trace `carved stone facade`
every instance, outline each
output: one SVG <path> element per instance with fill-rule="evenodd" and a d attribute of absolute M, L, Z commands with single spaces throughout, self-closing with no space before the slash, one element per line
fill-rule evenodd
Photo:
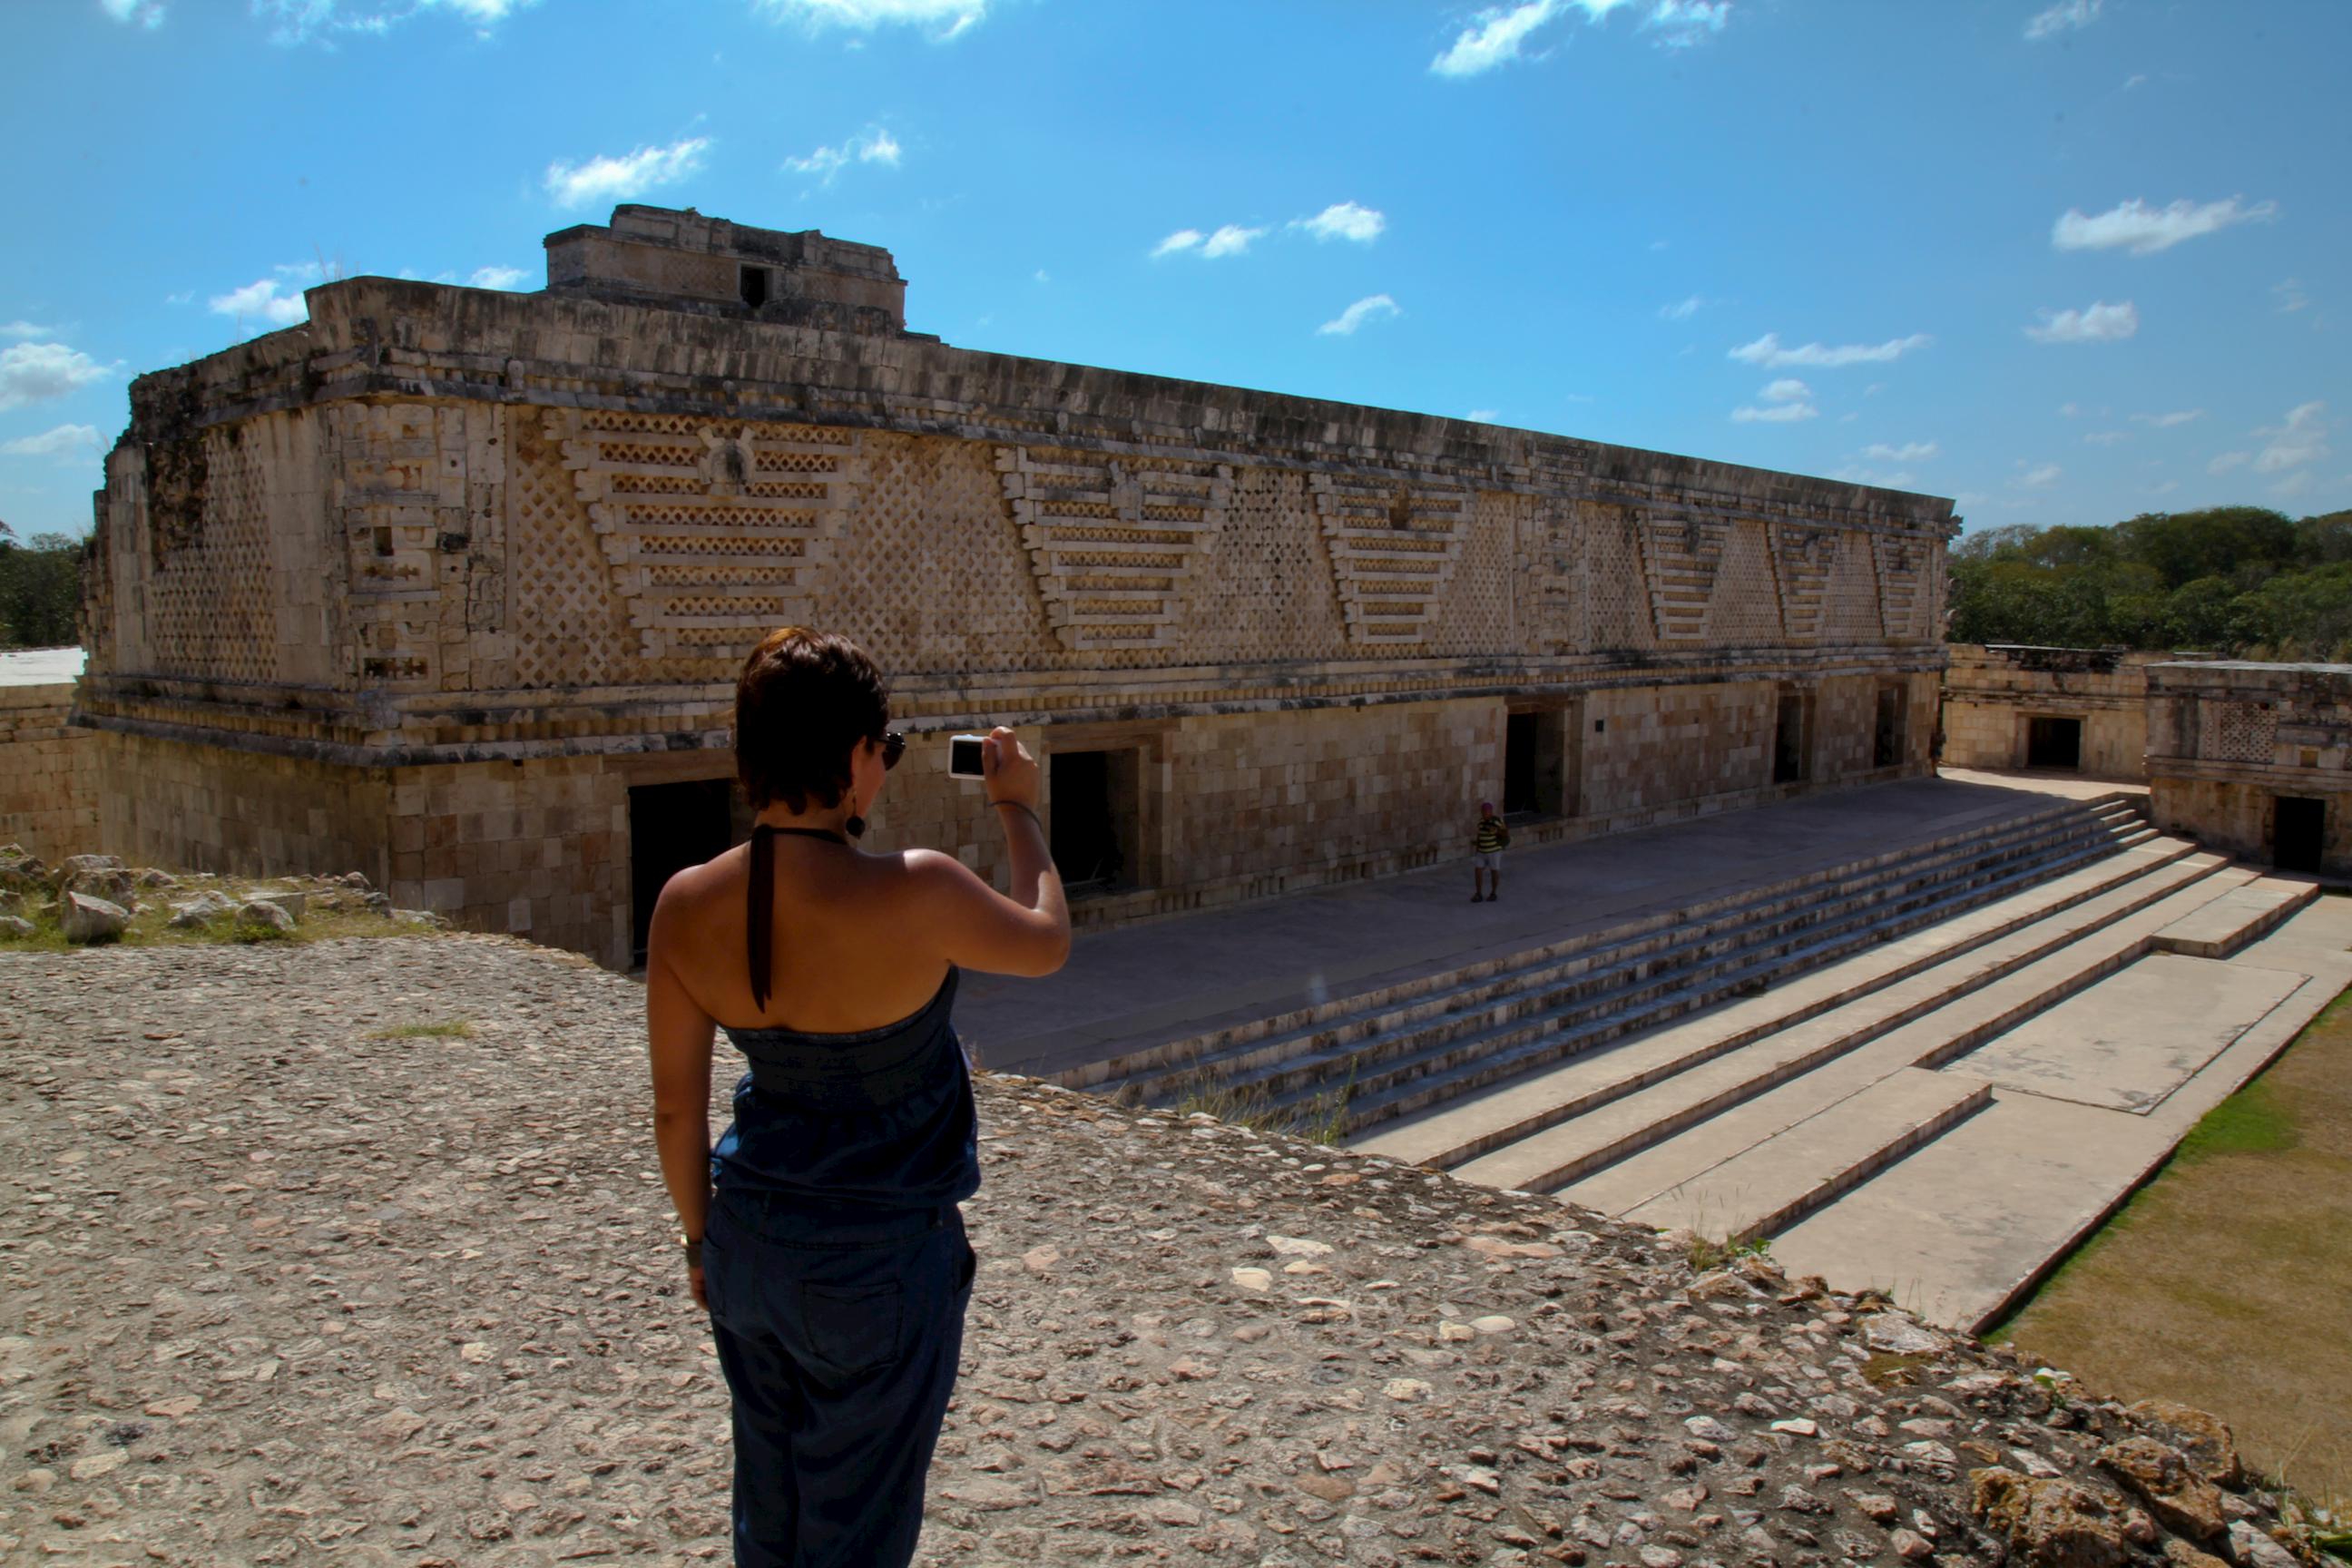
<path fill-rule="evenodd" d="M 109 458 L 88 589 L 83 720 L 103 734 L 107 847 L 201 867 L 364 870 L 408 902 L 627 963 L 644 881 L 663 867 L 671 815 L 720 811 L 732 684 L 743 651 L 772 625 L 808 622 L 856 636 L 892 675 L 896 714 L 919 742 L 895 776 L 869 843 L 936 843 L 993 872 L 995 833 L 923 737 L 999 721 L 1026 726 L 1053 761 L 1046 816 L 1087 880 L 1083 919 L 1119 921 L 1420 865 L 1461 847 L 1464 813 L 1484 794 L 1528 814 L 1523 845 L 1925 769 L 1938 668 L 1947 501 L 1494 426 L 964 351 L 906 331 L 886 251 L 627 206 L 612 225 L 550 236 L 551 289 L 528 296 L 362 278 L 310 290 L 309 322 L 134 384 L 132 425 Z"/>
<path fill-rule="evenodd" d="M 1955 766 L 2000 769 L 2046 767 L 2077 772 L 2089 778 L 2137 782 L 2146 779 L 2147 668 L 2180 656 L 2111 649 L 2082 649 L 2003 645 L 1951 647 L 1942 691 L 1943 763 Z"/>
<path fill-rule="evenodd" d="M 2147 668 L 2147 779 L 2155 820 L 2163 829 L 2189 833 L 2211 848 L 2284 868 L 2343 877 L 2352 874 L 2352 666 L 2214 661 L 2152 663 Z"/>

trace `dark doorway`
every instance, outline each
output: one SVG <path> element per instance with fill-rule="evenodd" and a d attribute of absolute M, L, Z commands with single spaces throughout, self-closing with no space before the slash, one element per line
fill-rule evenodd
<path fill-rule="evenodd" d="M 1774 750 L 1773 782 L 1779 784 L 1800 782 L 1808 777 L 1807 700 L 1801 693 L 1783 693 L 1779 697 Z"/>
<path fill-rule="evenodd" d="M 2079 770 L 2081 756 L 2082 721 L 2075 719 L 2043 717 L 2029 718 L 2027 754 L 2028 767 Z"/>
<path fill-rule="evenodd" d="M 2325 842 L 2326 802 L 2318 797 L 2274 797 L 2273 862 L 2275 868 L 2316 873 L 2321 870 Z"/>
<path fill-rule="evenodd" d="M 739 288 L 741 300 L 748 306 L 756 310 L 764 304 L 768 299 L 769 275 L 766 268 L 745 265 L 739 268 Z"/>
<path fill-rule="evenodd" d="M 1897 765 L 1903 759 L 1905 744 L 1906 690 L 1897 685 L 1880 688 L 1877 698 L 1873 758 L 1873 766 L 1881 768 Z"/>
<path fill-rule="evenodd" d="M 1108 891 L 1129 884 L 1131 854 L 1137 825 L 1139 756 L 1135 751 L 1073 751 L 1050 753 L 1051 851 L 1068 891 Z"/>
<path fill-rule="evenodd" d="M 704 863 L 725 852 L 735 840 L 732 806 L 733 786 L 730 780 L 719 779 L 631 787 L 628 791 L 633 913 L 633 963 L 642 965 L 646 960 L 651 916 L 661 889 L 674 873 L 689 866 Z"/>
<path fill-rule="evenodd" d="M 1507 714 L 1502 809 L 1506 815 L 1534 812 L 1538 809 L 1538 731 L 1540 715 L 1531 711 Z"/>

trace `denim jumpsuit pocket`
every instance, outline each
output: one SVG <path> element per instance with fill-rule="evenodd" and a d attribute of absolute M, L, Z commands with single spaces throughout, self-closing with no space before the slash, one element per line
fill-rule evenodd
<path fill-rule="evenodd" d="M 903 1289 L 894 1282 L 854 1287 L 804 1283 L 802 1288 L 803 1321 L 812 1359 L 843 1377 L 854 1376 L 896 1363 L 904 1356 L 905 1314 Z"/>

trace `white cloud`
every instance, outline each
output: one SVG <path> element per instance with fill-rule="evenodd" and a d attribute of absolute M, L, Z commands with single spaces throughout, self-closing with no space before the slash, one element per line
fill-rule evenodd
<path fill-rule="evenodd" d="M 2331 452 L 2326 438 L 2328 428 L 2324 402 L 2313 401 L 2299 405 L 2289 412 L 2283 426 L 2257 429 L 2253 434 L 2266 438 L 2266 444 L 2255 456 L 2252 465 L 2257 473 L 2273 473 L 2327 458 Z"/>
<path fill-rule="evenodd" d="M 1728 358 L 1769 368 L 1787 366 L 1834 368 L 1863 363 L 1892 362 L 1906 353 L 1927 346 L 1934 340 L 1926 334 L 1916 334 L 1874 345 L 1844 345 L 1831 347 L 1815 342 L 1792 349 L 1781 344 L 1776 333 L 1769 332 L 1755 341 L 1729 351 Z"/>
<path fill-rule="evenodd" d="M 2085 433 L 2082 438 L 2084 444 L 2105 447 L 2118 444 L 2129 438 L 2129 433 L 2122 430 L 2103 430 Z"/>
<path fill-rule="evenodd" d="M 166 6 L 159 0 L 100 0 L 101 9 L 115 21 L 152 29 L 160 26 L 165 17 Z"/>
<path fill-rule="evenodd" d="M 1659 34 L 1658 42 L 1667 47 L 1687 47 L 1724 29 L 1731 9 L 1731 0 L 1655 0 L 1642 26 Z"/>
<path fill-rule="evenodd" d="M 2062 416 L 2070 418 L 2077 416 L 2083 412 L 2079 404 L 2071 401 L 2061 405 L 2058 411 Z"/>
<path fill-rule="evenodd" d="M 1203 258 L 1211 258 L 1245 253 L 1250 244 L 1266 233 L 1264 227 L 1247 227 L 1229 224 L 1221 226 L 1210 235 L 1200 250 Z"/>
<path fill-rule="evenodd" d="M 2136 413 L 2129 416 L 2131 421 L 2159 428 L 2172 428 L 2192 422 L 2203 415 L 2202 408 L 2158 414 Z"/>
<path fill-rule="evenodd" d="M 289 285 L 282 276 L 261 279 L 243 287 L 209 299 L 208 307 L 213 312 L 232 318 L 241 325 L 258 321 L 272 328 L 284 328 L 307 320 L 307 305 L 299 284 Z"/>
<path fill-rule="evenodd" d="M 854 136 L 836 146 L 820 146 L 808 155 L 786 158 L 784 166 L 795 173 L 817 176 L 821 184 L 829 185 L 841 170 L 853 163 L 877 163 L 894 168 L 901 163 L 903 148 L 887 130 L 876 129 L 861 135 Z"/>
<path fill-rule="evenodd" d="M 1831 478 L 1846 482 L 1891 489 L 1909 489 L 1916 481 L 1916 477 L 1907 470 L 1882 471 L 1864 467 L 1849 465 L 1833 472 Z"/>
<path fill-rule="evenodd" d="M 2027 337 L 2044 343 L 2099 342 L 2123 341 L 2136 334 L 2139 322 L 2135 305 L 2127 300 L 2116 305 L 2098 301 L 2082 310 L 2041 310 L 2042 323 L 2023 329 Z"/>
<path fill-rule="evenodd" d="M 42 339 L 56 336 L 53 329 L 43 327 L 25 320 L 18 320 L 0 325 L 0 338 L 23 339 Z"/>
<path fill-rule="evenodd" d="M 599 155 L 577 165 L 560 160 L 550 163 L 542 179 L 543 187 L 559 206 L 572 208 L 623 201 L 698 173 L 711 139 L 693 136 L 665 146 L 641 146 L 620 157 Z"/>
<path fill-rule="evenodd" d="M 1520 47 L 1528 35 L 1552 18 L 1562 8 L 1559 0 L 1528 0 L 1527 4 L 1481 12 L 1445 51 L 1433 58 L 1429 68 L 1438 75 L 1458 78 L 1477 75 L 1519 58 Z"/>
<path fill-rule="evenodd" d="M 1310 218 L 1294 220 L 1292 226 L 1306 228 L 1319 242 L 1340 239 L 1367 244 L 1371 243 L 1385 230 L 1386 219 L 1382 213 L 1350 201 L 1333 205 Z"/>
<path fill-rule="evenodd" d="M 1874 444 L 1865 448 L 1864 456 L 1877 460 L 1900 463 L 1922 461 L 1937 457 L 1939 450 L 1938 443 L 1932 441 L 1912 442 L 1896 447 L 1886 444 Z"/>
<path fill-rule="evenodd" d="M 489 266 L 478 268 L 467 279 L 468 286 L 480 289 L 501 290 L 517 290 L 526 280 L 528 275 L 524 268 L 501 266 Z"/>
<path fill-rule="evenodd" d="M 344 34 L 382 37 L 415 16 L 432 12 L 444 13 L 473 25 L 480 37 L 488 37 L 498 25 L 539 0 L 253 0 L 253 14 L 274 20 L 270 41 L 282 46 L 297 46 L 320 37 Z M 111 7 L 118 0 L 100 0 Z"/>
<path fill-rule="evenodd" d="M 1693 295 L 1675 303 L 1660 307 L 1658 313 L 1661 319 L 1670 321 L 1681 321 L 1689 319 L 1701 310 L 1715 302 L 1698 295 Z"/>
<path fill-rule="evenodd" d="M 1813 395 L 1809 386 L 1801 380 L 1793 378 L 1779 378 L 1761 389 L 1760 396 L 1767 401 L 1786 402 L 1808 400 Z"/>
<path fill-rule="evenodd" d="M 2032 17 L 2025 25 L 2023 35 L 2028 40 L 2042 40 L 2067 31 L 2086 27 L 2098 18 L 2104 0 L 2061 0 Z"/>
<path fill-rule="evenodd" d="M 935 41 L 947 42 L 983 21 L 990 0 L 757 0 L 758 7 L 778 18 L 795 18 L 813 30 L 834 26 L 866 33 L 883 26 L 905 26 L 932 29 Z"/>
<path fill-rule="evenodd" d="M 2008 481 L 2012 487 L 2020 489 L 2043 489 L 2054 484 L 2063 475 L 2063 468 L 2055 463 L 2046 463 L 2026 468 L 2021 459 L 2020 467 L 2024 470 Z"/>
<path fill-rule="evenodd" d="M 1465 416 L 1469 421 L 1488 424 L 1496 423 L 1498 416 L 1498 411 L 1492 409 L 1474 409 L 1469 411 Z"/>
<path fill-rule="evenodd" d="M 2135 198 L 2103 213 L 2088 216 L 2072 208 L 2054 222 L 2052 237 L 2053 248 L 2063 251 L 2127 247 L 2131 255 L 2153 254 L 2182 242 L 2241 223 L 2274 220 L 2279 211 L 2276 202 L 2266 200 L 2242 207 L 2239 195 L 2200 205 L 2183 198 L 2158 209 Z"/>
<path fill-rule="evenodd" d="M 1181 229 L 1167 236 L 1150 253 L 1154 259 L 1171 255 L 1195 252 L 1206 259 L 1245 253 L 1250 244 L 1266 233 L 1266 229 L 1227 224 L 1208 234 L 1191 228 Z"/>
<path fill-rule="evenodd" d="M 100 436 L 95 427 L 85 425 L 60 425 L 40 435 L 15 439 L 0 445 L 0 454 L 21 457 L 52 457 L 69 461 L 79 458 L 84 450 L 96 447 Z"/>
<path fill-rule="evenodd" d="M 2218 476 L 2245 466 L 2252 460 L 2252 454 L 2242 451 L 2231 451 L 2220 454 L 2207 464 L 2207 473 Z"/>
<path fill-rule="evenodd" d="M 1724 29 L 1735 0 L 1524 0 L 1521 4 L 1493 6 L 1479 12 L 1448 48 L 1433 59 L 1429 69 L 1437 74 L 1456 78 L 1478 75 L 1520 58 L 1530 35 L 1555 18 L 1580 11 L 1590 24 L 1601 25 L 1613 11 L 1631 6 L 1641 12 L 1641 27 L 1654 34 L 1661 47 L 1687 47 Z"/>
<path fill-rule="evenodd" d="M 83 353 L 57 342 L 22 342 L 0 351 L 0 412 L 68 395 L 113 375 L 113 367 L 102 365 Z"/>
<path fill-rule="evenodd" d="M 1360 299 L 1348 307 L 1339 317 L 1321 325 L 1316 330 L 1319 335 L 1351 335 L 1368 321 L 1396 316 L 1402 312 L 1390 295 L 1384 293 Z"/>
<path fill-rule="evenodd" d="M 1735 422 L 1789 423 L 1811 419 L 1817 416 L 1818 409 L 1808 402 L 1790 401 L 1778 403 L 1763 407 L 1743 405 L 1735 409 L 1729 417 Z"/>
<path fill-rule="evenodd" d="M 2279 301 L 2277 309 L 2282 313 L 2292 313 L 2307 308 L 2311 302 L 2299 279 L 2290 278 L 2272 287 L 2271 292 Z"/>
<path fill-rule="evenodd" d="M 1045 269 L 1041 268 L 1035 270 L 1034 274 L 1034 281 L 1041 285 L 1051 283 L 1050 274 Z"/>

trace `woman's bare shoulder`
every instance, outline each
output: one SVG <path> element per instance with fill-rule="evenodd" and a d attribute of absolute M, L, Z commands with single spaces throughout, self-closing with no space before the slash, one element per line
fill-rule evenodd
<path fill-rule="evenodd" d="M 659 893 L 656 913 L 656 921 L 666 914 L 674 920 L 695 921 L 707 910 L 730 904 L 740 896 L 737 890 L 743 879 L 745 849 L 740 845 L 705 863 L 687 867 L 673 874 Z"/>

